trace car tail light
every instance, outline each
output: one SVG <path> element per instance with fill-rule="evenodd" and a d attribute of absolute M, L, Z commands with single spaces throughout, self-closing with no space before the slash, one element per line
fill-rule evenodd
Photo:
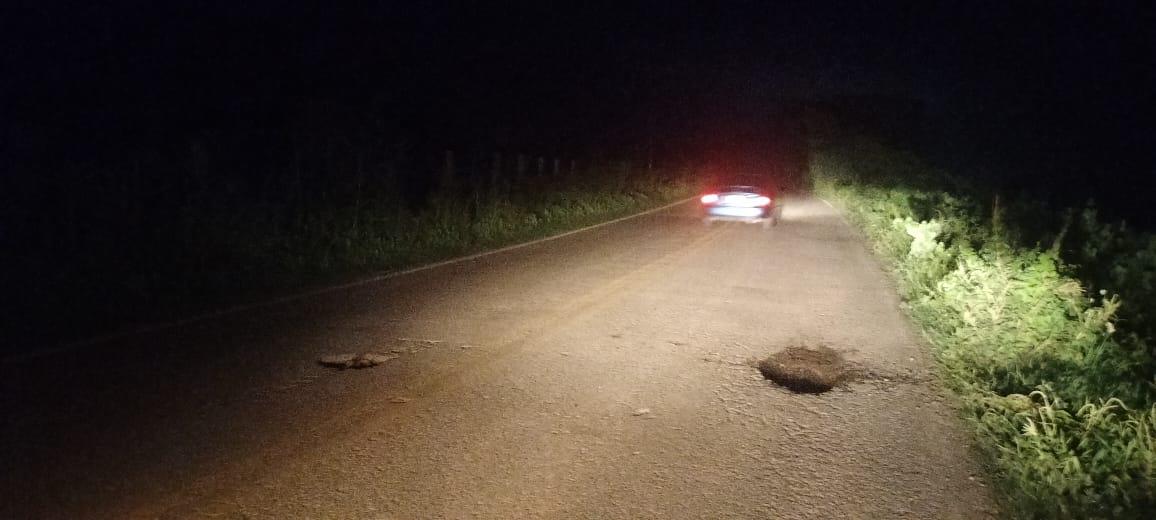
<path fill-rule="evenodd" d="M 715 203 L 719 201 L 719 194 L 708 194 L 701 196 L 700 200 L 702 204 L 711 204 Z"/>
<path fill-rule="evenodd" d="M 769 206 L 771 203 L 771 198 L 764 196 L 759 196 L 755 201 L 757 206 Z"/>

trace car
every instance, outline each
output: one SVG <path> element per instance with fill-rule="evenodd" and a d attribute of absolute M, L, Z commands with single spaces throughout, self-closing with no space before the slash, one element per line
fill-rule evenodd
<path fill-rule="evenodd" d="M 766 229 L 778 224 L 781 216 L 781 208 L 771 191 L 750 185 L 729 185 L 717 190 L 713 190 L 701 196 L 700 201 L 703 213 L 703 223 L 709 226 L 718 221 L 729 221 L 760 224 Z"/>

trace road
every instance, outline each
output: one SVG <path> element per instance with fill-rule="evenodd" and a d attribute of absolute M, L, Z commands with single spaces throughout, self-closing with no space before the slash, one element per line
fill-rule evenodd
<path fill-rule="evenodd" d="M 1 518 L 982 518 L 995 515 L 995 506 L 951 401 L 935 382 L 929 353 L 902 313 L 893 287 L 858 235 L 827 204 L 800 196 L 787 202 L 782 225 L 767 231 L 744 225 L 702 226 L 689 204 L 531 246 L 339 291 L 0 366 L 3 389 Z M 748 362 L 796 344 L 825 344 L 878 375 L 822 395 L 793 394 L 765 380 Z M 337 371 L 317 365 L 320 355 L 371 351 L 398 356 L 378 367 Z"/>

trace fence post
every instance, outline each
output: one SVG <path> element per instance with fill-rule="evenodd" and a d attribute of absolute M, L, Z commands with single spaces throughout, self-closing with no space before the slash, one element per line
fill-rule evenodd
<path fill-rule="evenodd" d="M 452 150 L 446 150 L 444 153 L 444 158 L 442 171 L 439 186 L 444 191 L 451 189 L 454 185 L 456 176 L 454 154 Z"/>
<path fill-rule="evenodd" d="M 502 154 L 499 152 L 494 152 L 491 167 L 489 183 L 489 188 L 491 199 L 497 199 L 501 193 L 501 187 L 499 183 L 501 182 L 502 162 Z"/>

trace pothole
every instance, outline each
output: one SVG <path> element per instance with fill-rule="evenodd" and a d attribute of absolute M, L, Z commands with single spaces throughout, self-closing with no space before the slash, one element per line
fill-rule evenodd
<path fill-rule="evenodd" d="M 363 353 L 361 354 L 332 354 L 322 356 L 317 362 L 323 366 L 340 369 L 347 369 L 352 368 L 357 369 L 373 367 L 382 364 L 398 357 L 397 355 L 390 355 L 371 353 Z"/>
<path fill-rule="evenodd" d="M 845 381 L 852 376 L 852 372 L 840 353 L 824 346 L 815 347 L 790 347 L 758 362 L 757 367 L 764 377 L 794 392 L 816 394 L 827 392 Z"/>

